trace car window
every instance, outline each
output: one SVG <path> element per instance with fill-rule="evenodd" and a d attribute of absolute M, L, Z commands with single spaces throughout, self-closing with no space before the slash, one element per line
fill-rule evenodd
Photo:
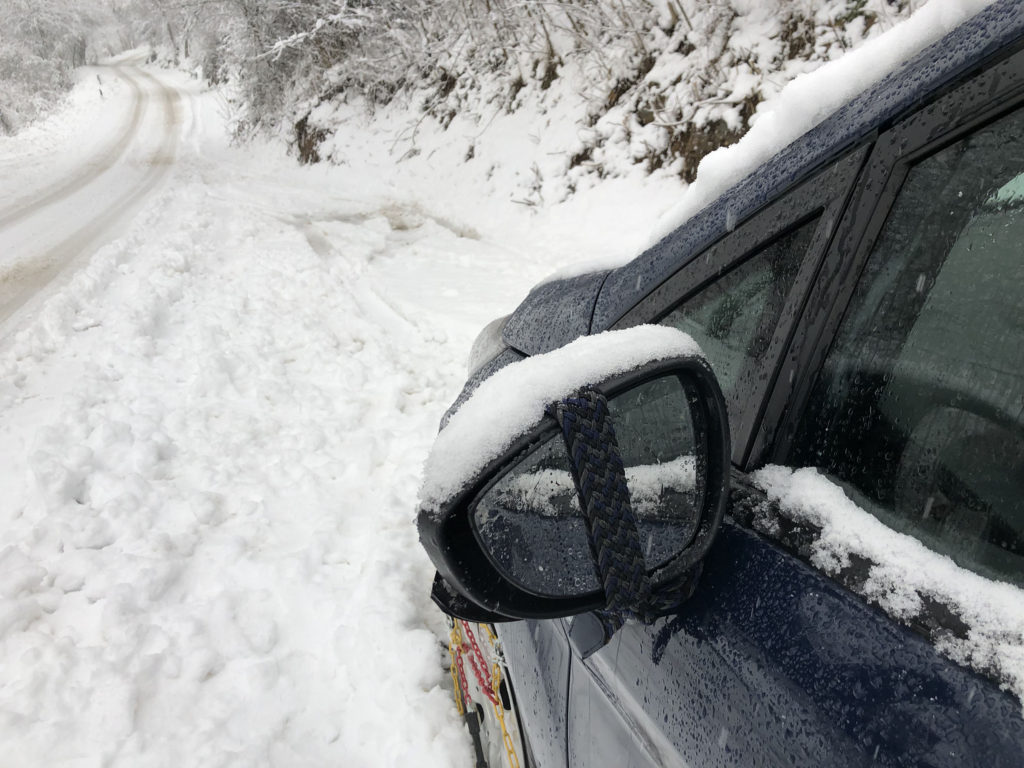
<path fill-rule="evenodd" d="M 996 578 L 1024 583 L 1024 213 L 1024 111 L 1019 110 L 921 160 L 911 168 L 874 247 L 812 393 L 787 462 L 820 468 L 846 488 L 854 500 L 896 529 L 910 533 L 963 566 Z"/>
<path fill-rule="evenodd" d="M 816 217 L 780 237 L 682 303 L 659 322 L 689 333 L 701 346 L 712 365 L 730 405 L 739 397 L 743 372 L 749 363 L 758 359 L 767 349 L 818 222 Z"/>

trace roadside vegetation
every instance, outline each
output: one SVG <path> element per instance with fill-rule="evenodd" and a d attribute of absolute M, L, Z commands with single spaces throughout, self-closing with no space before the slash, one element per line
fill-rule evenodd
<path fill-rule="evenodd" d="M 565 153 L 565 171 L 578 167 L 599 177 L 621 174 L 628 165 L 670 173 L 689 183 L 703 155 L 737 140 L 756 118 L 757 106 L 798 75 L 815 68 L 906 17 L 927 0 L 389 0 L 124 0 L 75 3 L 47 0 L 44 14 L 34 0 L 0 0 L 5 43 L 0 55 L 0 74 L 16 83 L 12 93 L 0 95 L 3 128 L 9 132 L 34 115 L 66 85 L 71 67 L 85 62 L 98 47 L 81 30 L 104 29 L 103 44 L 110 50 L 147 44 L 167 63 L 187 66 L 209 82 L 227 85 L 235 133 L 241 138 L 268 132 L 284 137 L 302 163 L 333 159 L 323 145 L 336 129 L 332 104 L 358 102 L 368 115 L 396 102 L 407 111 L 408 129 L 394 147 L 399 156 L 422 151 L 416 140 L 424 120 L 446 129 L 457 116 L 478 122 L 482 130 L 498 113 L 511 114 L 527 103 L 543 111 L 571 96 L 577 130 Z M 467 145 L 465 158 L 472 159 L 475 147 Z"/>
<path fill-rule="evenodd" d="M 82 0 L 76 3 L 65 0 L 0 0 L 0 135 L 12 134 L 47 111 L 72 85 L 75 68 L 115 51 L 116 39 L 108 39 L 113 21 L 111 5 L 97 0 Z"/>

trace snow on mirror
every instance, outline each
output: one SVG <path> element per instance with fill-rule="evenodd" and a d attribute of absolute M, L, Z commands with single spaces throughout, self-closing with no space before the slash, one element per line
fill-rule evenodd
<path fill-rule="evenodd" d="M 545 597 L 576 597 L 602 589 L 562 435 L 556 433 L 528 453 L 481 494 L 471 512 L 474 531 L 496 568 L 521 588 Z M 677 376 L 666 376 L 646 382 L 609 400 L 609 411 L 623 463 L 637 528 L 649 573 L 666 564 L 690 543 L 697 529 L 705 490 L 700 478 L 707 458 L 695 439 L 688 393 Z"/>

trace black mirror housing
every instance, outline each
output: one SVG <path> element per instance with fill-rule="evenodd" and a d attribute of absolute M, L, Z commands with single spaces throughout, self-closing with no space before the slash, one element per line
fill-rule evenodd
<path fill-rule="evenodd" d="M 421 506 L 418 521 L 421 542 L 438 571 L 433 592 L 434 601 L 449 615 L 479 621 L 561 617 L 609 609 L 609 587 L 599 567 L 593 519 L 582 514 L 593 478 L 582 478 L 579 466 L 569 466 L 568 437 L 551 410 L 535 413 L 535 423 L 442 503 Z M 729 431 L 723 396 L 711 368 L 693 344 L 678 354 L 638 364 L 585 387 L 608 405 L 608 420 L 623 437 L 611 438 L 633 504 L 636 509 L 633 544 L 641 539 L 647 580 L 660 595 L 691 593 L 694 573 L 713 542 L 727 503 L 730 459 Z M 687 454 L 674 461 L 662 433 L 672 436 L 669 443 L 688 443 Z M 516 363 L 500 373 L 514 378 Z M 658 490 L 653 501 L 649 490 L 652 477 Z M 677 480 L 665 483 L 669 470 Z M 672 606 L 662 600 L 662 613 Z"/>

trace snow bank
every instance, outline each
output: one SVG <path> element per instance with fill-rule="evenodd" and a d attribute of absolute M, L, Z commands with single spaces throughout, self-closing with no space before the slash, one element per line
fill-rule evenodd
<path fill-rule="evenodd" d="M 562 348 L 515 363 L 502 369 L 483 382 L 453 416 L 438 436 L 427 459 L 420 496 L 421 504 L 426 510 L 436 510 L 475 478 L 477 474 L 541 420 L 547 405 L 583 387 L 596 384 L 650 362 L 677 357 L 703 356 L 701 350 L 691 337 L 675 329 L 663 326 L 637 326 L 580 338 Z"/>
<path fill-rule="evenodd" d="M 778 100 L 777 95 L 793 79 L 871 40 L 891 39 L 884 33 L 923 2 L 893 4 L 878 0 L 858 3 L 851 21 L 851 4 L 832 0 L 813 4 L 775 0 L 768 2 L 700 3 L 685 22 L 664 5 L 658 27 L 645 28 L 614 45 L 587 46 L 556 36 L 556 48 L 567 44 L 553 81 L 542 84 L 539 70 L 520 81 L 513 55 L 507 72 L 500 66 L 476 66 L 467 47 L 457 46 L 430 71 L 457 78 L 454 87 L 427 87 L 400 93 L 386 105 L 368 105 L 341 82 L 334 97 L 309 103 L 309 122 L 330 134 L 319 148 L 320 156 L 351 171 L 375 191 L 472 228 L 490 240 L 508 242 L 528 263 L 546 266 L 540 275 L 559 277 L 621 266 L 674 226 L 706 204 L 761 161 L 765 143 L 771 144 L 769 155 L 831 111 L 835 92 L 851 93 L 868 80 L 855 73 L 851 87 L 818 78 L 815 94 Z M 766 120 L 756 152 L 742 151 L 731 160 L 709 161 L 691 194 L 686 184 L 702 151 L 739 136 L 750 107 L 765 98 L 756 120 Z M 818 96 L 827 104 L 813 121 L 806 116 Z M 798 108 L 792 129 L 787 122 L 793 108 Z M 955 0 L 935 0 L 936 6 L 953 5 Z M 779 117 L 766 118 L 775 103 Z M 539 49 L 529 49 L 529 59 L 537 59 Z M 981 7 L 976 0 L 956 6 Z M 639 39 L 643 54 L 631 49 Z"/>
<path fill-rule="evenodd" d="M 451 697 L 441 641 L 442 618 L 428 600 L 432 570 L 412 523 L 420 470 L 439 418 L 462 384 L 465 355 L 477 327 L 526 287 L 517 264 L 497 265 L 508 252 L 453 232 L 428 218 L 338 195 L 322 173 L 302 170 L 258 147 L 228 149 L 214 99 L 185 104 L 183 158 L 166 189 L 146 206 L 127 236 L 104 247 L 0 344 L 0 720 L 0 762 L 12 768 L 52 765 L 161 766 L 470 766 L 472 749 Z"/>
<path fill-rule="evenodd" d="M 921 595 L 931 597 L 950 608 L 968 627 L 967 639 L 959 639 L 950 634 L 937 638 L 937 648 L 954 661 L 984 672 L 994 672 L 1007 688 L 1024 703 L 1024 590 L 1007 583 L 992 581 L 957 565 L 953 560 L 926 547 L 917 539 L 895 531 L 853 502 L 841 488 L 812 468 L 794 469 L 769 465 L 750 476 L 779 505 L 781 514 L 798 522 L 806 522 L 822 530 L 810 549 L 812 565 L 833 576 L 849 565 L 853 554 L 873 562 L 863 589 L 864 596 L 893 616 L 907 621 L 922 611 Z"/>
<path fill-rule="evenodd" d="M 523 187 L 530 187 L 534 162 L 538 173 L 553 186 L 567 181 L 565 146 L 575 143 L 583 101 L 565 88 L 556 102 L 544 103 L 535 93 L 513 114 L 498 113 L 483 126 L 468 115 L 458 115 L 446 129 L 427 119 L 416 129 L 416 151 L 403 156 L 405 144 L 399 140 L 409 120 L 409 108 L 396 101 L 368 117 L 360 100 L 325 105 L 322 120 L 336 126 L 322 151 L 341 167 L 331 184 L 345 184 L 369 199 L 388 200 L 444 222 L 453 229 L 477 234 L 514 252 L 531 286 L 553 271 L 593 257 L 619 261 L 640 251 L 659 216 L 677 199 L 681 188 L 678 178 L 665 173 L 650 178 L 641 166 L 630 166 L 614 179 L 581 178 L 571 198 L 554 189 L 534 204 L 525 201 Z M 475 157 L 466 161 L 467 146 L 475 145 Z M 550 91 L 562 88 L 560 80 Z"/>

